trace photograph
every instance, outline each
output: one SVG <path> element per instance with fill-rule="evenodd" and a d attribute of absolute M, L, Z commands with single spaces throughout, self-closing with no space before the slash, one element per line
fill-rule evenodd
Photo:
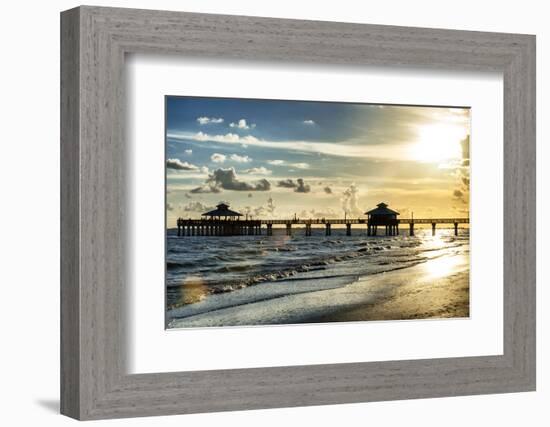
<path fill-rule="evenodd" d="M 469 317 L 470 299 L 469 269 L 470 109 L 466 106 L 434 106 L 175 96 L 165 96 L 166 209 L 166 249 L 165 292 L 167 328 L 245 326 Z"/>

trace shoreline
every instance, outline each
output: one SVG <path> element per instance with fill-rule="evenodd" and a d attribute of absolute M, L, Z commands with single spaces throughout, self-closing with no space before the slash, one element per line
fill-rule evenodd
<path fill-rule="evenodd" d="M 304 290 L 289 294 L 282 293 L 280 297 L 265 299 L 258 298 L 264 287 L 278 287 L 276 283 L 265 283 L 231 292 L 235 300 L 233 304 L 211 310 L 199 311 L 180 318 L 175 317 L 170 321 L 169 328 L 271 325 L 360 321 L 425 319 L 442 318 L 469 318 L 469 284 L 468 255 L 454 253 L 420 263 L 406 268 L 360 277 L 352 283 L 341 286 L 311 291 Z M 172 314 L 177 316 L 179 310 L 175 309 Z"/>

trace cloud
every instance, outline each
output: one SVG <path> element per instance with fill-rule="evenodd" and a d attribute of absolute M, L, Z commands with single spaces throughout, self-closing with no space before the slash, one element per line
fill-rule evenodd
<path fill-rule="evenodd" d="M 309 163 L 301 162 L 293 163 L 282 160 L 268 160 L 267 163 L 274 166 L 286 166 L 293 167 L 299 169 L 309 169 L 310 167 Z"/>
<path fill-rule="evenodd" d="M 204 141 L 210 141 L 224 143 L 240 143 L 241 145 L 252 144 L 260 145 L 260 141 L 255 137 L 251 135 L 243 136 L 233 133 L 228 133 L 224 135 L 210 135 L 201 131 L 194 134 L 171 134 L 167 135 L 171 138 L 179 139 L 189 139 L 203 142 Z"/>
<path fill-rule="evenodd" d="M 193 151 L 192 149 L 186 149 L 185 152 L 186 154 L 191 155 Z"/>
<path fill-rule="evenodd" d="M 219 192 L 221 189 L 237 191 L 267 191 L 271 189 L 271 183 L 265 179 L 262 179 L 253 183 L 244 182 L 238 179 L 234 168 L 224 169 L 219 168 L 211 173 L 203 186 L 198 188 L 202 189 L 202 191 L 190 191 L 193 192 Z"/>
<path fill-rule="evenodd" d="M 464 204 L 467 204 L 469 199 L 469 192 L 458 189 L 455 189 L 453 192 L 453 197 L 455 201 L 458 201 Z"/>
<path fill-rule="evenodd" d="M 273 197 L 269 197 L 267 201 L 267 203 L 266 210 L 269 212 L 267 213 L 273 214 L 276 208 L 276 207 L 272 198 Z"/>
<path fill-rule="evenodd" d="M 251 161 L 252 159 L 248 156 L 241 156 L 237 154 L 232 154 L 230 157 L 230 159 L 236 162 L 241 163 L 247 163 Z"/>
<path fill-rule="evenodd" d="M 311 189 L 310 185 L 306 184 L 302 178 L 298 178 L 295 182 L 291 179 L 282 180 L 277 183 L 278 188 L 279 187 L 288 188 L 293 188 L 295 192 L 302 193 L 307 193 L 311 191 Z"/>
<path fill-rule="evenodd" d="M 271 175 L 272 173 L 272 171 L 262 166 L 263 167 L 256 167 L 244 170 L 244 173 L 258 175 Z"/>
<path fill-rule="evenodd" d="M 362 210 L 358 207 L 358 190 L 355 184 L 351 184 L 343 193 L 341 200 L 342 208 L 347 215 L 358 215 L 362 214 Z"/>
<path fill-rule="evenodd" d="M 318 211 L 314 209 L 310 209 L 309 211 L 303 210 L 300 212 L 300 216 L 306 218 L 333 218 L 337 217 L 337 213 L 332 209 L 330 208 L 326 208 L 326 209 L 319 211 Z"/>
<path fill-rule="evenodd" d="M 251 135 L 242 136 L 232 133 L 228 133 L 224 135 L 212 135 L 201 132 L 195 133 L 171 131 L 167 136 L 172 139 L 179 140 L 209 141 L 232 144 L 237 143 L 276 149 L 298 151 L 296 152 L 330 155 L 342 157 L 351 157 L 377 159 L 394 159 L 412 160 L 410 142 L 406 140 L 391 144 L 385 143 L 370 144 L 350 143 L 348 141 L 332 142 L 304 141 L 299 140 L 277 141 L 261 140 Z"/>
<path fill-rule="evenodd" d="M 250 217 L 257 217 L 265 215 L 273 216 L 276 208 L 273 199 L 269 196 L 265 205 L 261 205 L 256 207 L 246 206 L 239 211 Z"/>
<path fill-rule="evenodd" d="M 306 120 L 305 121 L 304 119 L 303 124 L 308 125 L 315 125 L 316 123 L 316 122 L 310 119 Z"/>
<path fill-rule="evenodd" d="M 193 171 L 198 170 L 199 170 L 199 167 L 189 163 L 185 161 L 182 162 L 181 160 L 174 158 L 170 159 L 167 159 L 166 164 L 168 169 Z"/>
<path fill-rule="evenodd" d="M 203 185 L 190 190 L 189 192 L 193 194 L 212 193 L 220 193 L 221 191 L 219 188 L 213 185 L 210 185 L 206 184 L 208 185 Z"/>
<path fill-rule="evenodd" d="M 197 122 L 201 125 L 214 124 L 219 124 L 224 122 L 224 120 L 223 118 L 207 117 L 203 116 L 197 118 Z"/>
<path fill-rule="evenodd" d="M 467 204 L 469 200 L 470 186 L 470 176 L 469 172 L 470 158 L 469 159 L 470 152 L 469 148 L 470 144 L 470 140 L 469 135 L 460 142 L 461 146 L 462 160 L 460 164 L 456 167 L 457 175 L 459 179 L 457 186 L 453 192 L 453 197 L 455 201 L 459 201 L 464 204 Z"/>
<path fill-rule="evenodd" d="M 470 157 L 470 148 L 469 150 L 470 143 L 470 139 L 468 135 L 467 137 L 460 141 L 462 154 L 463 159 L 469 159 Z"/>
<path fill-rule="evenodd" d="M 331 188 L 329 186 L 325 186 L 327 187 L 323 187 L 325 188 L 323 189 L 326 194 L 331 194 L 333 193 Z"/>
<path fill-rule="evenodd" d="M 262 206 L 255 207 L 247 206 L 243 208 L 242 207 L 241 212 L 242 212 L 250 218 L 254 217 L 258 217 L 263 215 L 266 213 L 266 209 Z"/>
<path fill-rule="evenodd" d="M 202 213 L 213 210 L 215 208 L 212 206 L 204 205 L 204 204 L 198 201 L 194 202 L 191 202 L 185 205 L 179 205 L 180 211 L 185 212 L 197 212 Z"/>
<path fill-rule="evenodd" d="M 302 193 L 307 193 L 311 191 L 310 185 L 304 183 L 304 181 L 302 178 L 298 178 L 297 181 L 298 184 L 295 190 L 293 191 L 297 192 Z"/>
<path fill-rule="evenodd" d="M 224 163 L 226 159 L 226 156 L 222 154 L 218 153 L 213 153 L 210 158 L 212 162 L 217 163 Z"/>
<path fill-rule="evenodd" d="M 255 124 L 247 124 L 247 123 L 246 119 L 240 119 L 239 121 L 235 123 L 233 122 L 228 125 L 232 128 L 236 128 L 244 130 L 247 130 L 256 126 Z"/>
<path fill-rule="evenodd" d="M 298 185 L 291 179 L 285 179 L 287 180 L 282 180 L 277 183 L 278 188 L 279 187 L 288 188 L 294 188 Z"/>

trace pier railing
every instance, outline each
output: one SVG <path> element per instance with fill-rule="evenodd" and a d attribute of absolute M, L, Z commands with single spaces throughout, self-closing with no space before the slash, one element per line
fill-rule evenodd
<path fill-rule="evenodd" d="M 408 225 L 410 235 L 414 236 L 414 224 L 431 224 L 433 236 L 435 233 L 437 224 L 453 224 L 455 235 L 458 235 L 458 224 L 469 224 L 469 218 L 433 218 L 399 219 L 387 224 L 370 222 L 367 218 L 313 219 L 304 218 L 282 219 L 258 219 L 254 220 L 248 219 L 243 220 L 237 219 L 181 219 L 177 220 L 178 236 L 223 236 L 246 235 L 261 235 L 263 230 L 262 226 L 265 226 L 267 235 L 272 235 L 273 225 L 284 225 L 286 229 L 286 235 L 292 235 L 292 225 L 305 225 L 305 236 L 311 236 L 312 225 L 324 225 L 326 236 L 332 235 L 332 225 L 346 225 L 346 235 L 351 235 L 352 225 L 366 224 L 369 235 L 377 235 L 378 226 L 385 227 L 385 235 L 399 235 L 399 225 Z"/>
<path fill-rule="evenodd" d="M 285 224 L 289 223 L 294 224 L 328 224 L 326 223 L 335 224 L 367 224 L 368 220 L 365 218 L 327 219 L 321 218 L 323 219 L 258 219 L 263 224 Z M 420 218 L 418 219 L 397 219 L 398 224 L 411 224 L 409 223 L 424 224 L 432 223 L 441 224 L 452 224 L 454 223 L 465 224 L 469 223 L 469 218 Z"/>

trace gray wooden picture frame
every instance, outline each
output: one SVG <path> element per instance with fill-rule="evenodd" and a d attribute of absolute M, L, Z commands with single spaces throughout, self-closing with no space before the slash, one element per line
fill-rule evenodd
<path fill-rule="evenodd" d="M 535 36 L 525 35 L 294 20 L 82 6 L 61 13 L 61 413 L 80 420 L 222 411 L 525 391 L 535 390 Z M 126 182 L 124 60 L 127 53 L 159 53 L 199 57 L 270 60 L 320 64 L 414 66 L 453 70 L 490 70 L 504 73 L 504 318 L 503 355 L 472 357 L 145 374 L 128 375 L 125 369 L 126 329 L 125 320 L 126 240 L 124 223 Z"/>

